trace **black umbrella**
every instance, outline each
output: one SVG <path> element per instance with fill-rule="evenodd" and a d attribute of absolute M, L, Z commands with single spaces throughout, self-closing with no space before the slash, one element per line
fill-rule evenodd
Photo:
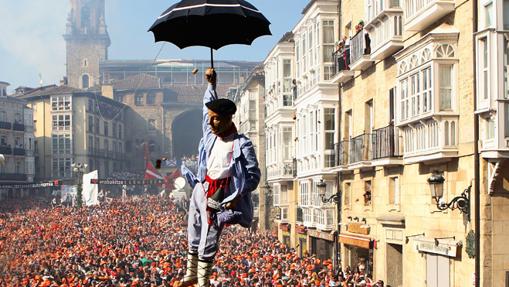
<path fill-rule="evenodd" d="M 257 8 L 246 1 L 242 0 L 182 0 L 169 8 L 164 12 L 158 18 L 149 30 L 153 32 L 156 42 L 163 41 L 171 42 L 180 48 L 184 48 L 192 46 L 205 46 L 211 48 L 211 63 L 213 68 L 213 49 L 217 49 L 230 44 L 244 44 L 249 45 L 257 38 L 264 35 L 271 35 L 269 27 L 270 23 Z"/>

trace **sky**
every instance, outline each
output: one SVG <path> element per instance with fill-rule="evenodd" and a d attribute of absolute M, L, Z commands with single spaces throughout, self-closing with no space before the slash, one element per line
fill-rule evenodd
<path fill-rule="evenodd" d="M 40 85 L 41 79 L 43 85 L 58 84 L 65 74 L 65 44 L 63 36 L 70 5 L 70 0 L 0 0 L 0 25 L 2 33 L 0 33 L 0 81 L 10 82 L 9 92 L 20 86 L 36 87 Z M 109 60 L 149 59 L 153 60 L 161 49 L 158 59 L 209 59 L 209 48 L 192 47 L 181 50 L 172 44 L 154 43 L 153 35 L 147 31 L 158 16 L 177 0 L 106 0 L 106 20 L 112 44 L 109 49 Z M 256 40 L 252 46 L 238 45 L 226 46 L 214 54 L 214 60 L 239 60 L 262 61 L 286 31 L 291 31 L 302 17 L 301 13 L 309 0 L 250 0 L 268 19 L 272 24 L 270 26 L 273 36 L 264 36 Z"/>

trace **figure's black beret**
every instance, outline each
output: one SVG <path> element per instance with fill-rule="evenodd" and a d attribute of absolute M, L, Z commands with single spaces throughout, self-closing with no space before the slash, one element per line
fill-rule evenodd
<path fill-rule="evenodd" d="M 235 114 L 235 113 L 237 109 L 235 103 L 229 99 L 221 98 L 222 99 L 217 99 L 206 103 L 207 108 L 220 115 L 222 115 L 226 116 Z"/>

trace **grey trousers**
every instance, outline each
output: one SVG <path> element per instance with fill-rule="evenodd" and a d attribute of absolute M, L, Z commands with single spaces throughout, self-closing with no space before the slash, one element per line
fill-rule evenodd
<path fill-rule="evenodd" d="M 209 213 L 207 210 L 207 204 L 206 191 L 209 184 L 205 182 L 204 184 L 198 182 L 195 186 L 190 200 L 188 218 L 188 244 L 189 252 L 193 254 L 198 254 L 199 260 L 209 261 L 213 260 L 219 248 L 219 239 L 222 229 L 223 228 L 217 225 L 216 215 L 212 214 L 213 218 L 213 222 L 210 226 L 208 223 Z"/>

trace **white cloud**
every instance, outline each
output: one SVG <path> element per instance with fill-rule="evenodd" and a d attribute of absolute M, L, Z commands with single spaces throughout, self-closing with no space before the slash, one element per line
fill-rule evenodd
<path fill-rule="evenodd" d="M 0 26 L 2 30 L 0 37 L 0 47 L 8 53 L 0 55 L 0 63 L 11 62 L 17 63 L 21 66 L 26 67 L 25 75 L 17 75 L 15 79 L 4 79 L 19 84 L 33 86 L 38 83 L 24 82 L 23 76 L 27 79 L 34 79 L 33 75 L 41 74 L 45 84 L 56 83 L 65 75 L 65 42 L 62 35 L 64 34 L 67 15 L 70 8 L 68 0 L 0 0 Z M 11 61 L 5 61 L 8 56 Z M 2 67 L 2 69 L 9 69 L 9 67 Z"/>

